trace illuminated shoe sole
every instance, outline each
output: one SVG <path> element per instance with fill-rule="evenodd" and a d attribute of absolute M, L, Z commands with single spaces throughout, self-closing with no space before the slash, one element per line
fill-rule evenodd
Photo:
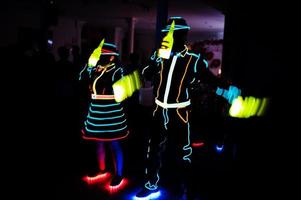
<path fill-rule="evenodd" d="M 105 187 L 105 189 L 111 194 L 116 193 L 121 190 L 125 188 L 126 186 L 127 184 L 128 186 L 128 179 L 124 178 L 123 177 L 118 185 L 111 186 L 113 185 L 107 184 Z"/>
<path fill-rule="evenodd" d="M 87 176 L 83 177 L 82 180 L 84 181 L 89 185 L 95 184 L 96 183 L 103 182 L 109 178 L 110 177 L 110 173 L 108 172 L 104 172 L 106 173 L 100 173 L 93 177 Z"/>
<path fill-rule="evenodd" d="M 156 190 L 156 191 L 148 193 L 146 196 L 142 197 L 143 196 L 139 197 L 135 196 L 134 195 L 133 200 L 154 200 L 160 197 L 161 193 L 161 191 Z"/>

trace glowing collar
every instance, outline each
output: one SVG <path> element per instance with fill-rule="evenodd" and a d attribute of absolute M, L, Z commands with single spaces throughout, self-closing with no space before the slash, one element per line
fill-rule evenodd
<path fill-rule="evenodd" d="M 109 72 L 115 68 L 115 63 L 110 63 L 112 64 L 108 64 L 104 66 L 100 65 L 96 66 L 98 67 L 96 68 L 105 69 L 106 72 Z"/>
<path fill-rule="evenodd" d="M 188 50 L 188 47 L 185 45 L 184 44 L 184 49 L 182 51 L 174 53 L 174 54 L 179 55 L 182 57 L 184 57 L 186 54 Z"/>

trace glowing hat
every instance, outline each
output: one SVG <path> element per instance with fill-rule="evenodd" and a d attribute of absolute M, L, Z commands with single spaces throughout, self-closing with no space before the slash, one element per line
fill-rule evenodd
<path fill-rule="evenodd" d="M 165 28 L 160 31 L 163 32 L 168 32 L 170 28 L 173 21 L 175 21 L 175 25 L 174 29 L 175 31 L 178 30 L 187 29 L 185 30 L 190 30 L 190 28 L 187 24 L 184 18 L 180 17 L 170 17 L 168 20 L 167 24 Z"/>
<path fill-rule="evenodd" d="M 101 55 L 114 55 L 119 56 L 119 54 L 117 50 L 116 45 L 112 43 L 104 43 L 102 48 L 101 51 Z"/>

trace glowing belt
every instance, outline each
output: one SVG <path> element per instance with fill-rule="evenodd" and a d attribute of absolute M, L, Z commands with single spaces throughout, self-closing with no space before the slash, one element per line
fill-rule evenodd
<path fill-rule="evenodd" d="M 92 94 L 91 97 L 93 99 L 105 99 L 103 100 L 110 99 L 115 99 L 114 95 L 100 95 Z"/>
<path fill-rule="evenodd" d="M 187 102 L 175 103 L 164 103 L 160 101 L 157 99 L 155 101 L 156 104 L 163 108 L 183 108 L 189 106 L 191 104 L 190 100 L 186 101 Z"/>

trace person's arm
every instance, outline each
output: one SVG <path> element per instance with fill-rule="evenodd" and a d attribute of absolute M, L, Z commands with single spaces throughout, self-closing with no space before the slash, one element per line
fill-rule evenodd
<path fill-rule="evenodd" d="M 160 66 L 161 61 L 162 63 L 162 58 L 158 57 L 157 58 L 157 53 L 158 52 L 154 51 L 151 56 L 146 67 L 144 67 L 141 73 L 144 80 L 152 82 L 155 75 L 155 74 L 159 72 Z"/>
<path fill-rule="evenodd" d="M 241 90 L 230 82 L 220 77 L 215 76 L 208 68 L 208 67 L 207 63 L 205 59 L 200 58 L 199 60 L 198 67 L 197 66 L 198 71 L 196 75 L 196 79 L 200 82 L 198 83 L 201 84 L 208 86 L 207 88 L 213 92 L 217 95 L 221 96 L 227 100 L 229 104 L 233 104 L 232 103 L 237 97 L 241 95 Z"/>

